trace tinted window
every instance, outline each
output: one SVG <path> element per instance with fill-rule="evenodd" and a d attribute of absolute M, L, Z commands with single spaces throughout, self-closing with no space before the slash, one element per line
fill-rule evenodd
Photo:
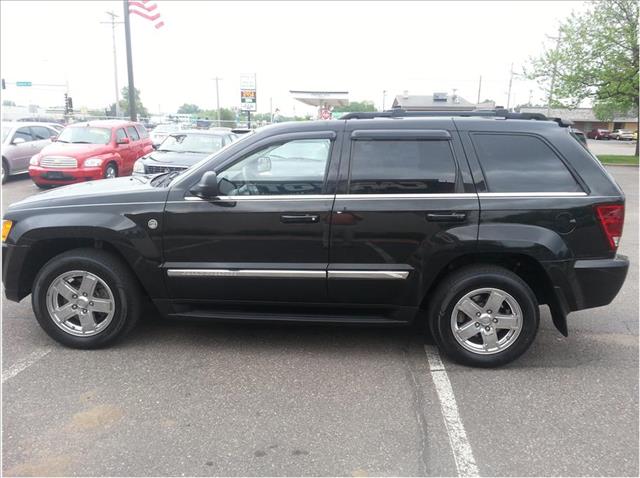
<path fill-rule="evenodd" d="M 148 132 L 144 126 L 140 124 L 136 124 L 135 126 L 139 134 L 140 138 L 145 139 L 149 137 L 149 136 Z"/>
<path fill-rule="evenodd" d="M 51 136 L 57 134 L 52 130 L 43 126 L 31 126 L 31 130 L 32 134 L 36 140 L 40 140 L 49 139 L 50 137 Z"/>
<path fill-rule="evenodd" d="M 398 194 L 427 193 L 451 193 L 455 191 L 455 183 L 456 169 L 449 142 L 445 141 L 401 140 L 374 140 L 362 141 L 358 140 L 352 143 L 350 187 L 349 192 L 353 194 Z"/>
<path fill-rule="evenodd" d="M 116 142 L 121 140 L 127 138 L 127 136 L 123 128 L 119 128 L 116 132 Z"/>
<path fill-rule="evenodd" d="M 14 140 L 17 138 L 22 138 L 26 142 L 34 141 L 33 140 L 33 138 L 29 128 L 27 127 L 22 127 L 17 129 L 14 135 Z"/>
<path fill-rule="evenodd" d="M 480 162 L 486 178 L 488 190 L 492 192 L 575 192 L 582 190 L 562 161 L 547 144 L 537 137 L 524 135 L 488 134 L 474 134 L 473 139 Z"/>
<path fill-rule="evenodd" d="M 309 139 L 307 140 L 298 140 L 271 145 L 247 156 L 219 174 L 220 182 L 220 190 L 222 195 L 278 195 L 321 194 L 324 182 L 326 167 L 330 151 L 330 139 Z"/>
<path fill-rule="evenodd" d="M 136 141 L 140 139 L 140 137 L 136 129 L 132 126 L 128 126 L 127 128 L 127 132 L 132 141 Z"/>

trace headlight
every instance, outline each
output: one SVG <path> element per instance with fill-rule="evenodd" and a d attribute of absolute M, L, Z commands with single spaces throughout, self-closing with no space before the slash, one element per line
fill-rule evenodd
<path fill-rule="evenodd" d="M 101 166 L 103 162 L 103 159 L 98 157 L 91 157 L 84 161 L 84 166 L 87 167 L 94 167 Z"/>
<path fill-rule="evenodd" d="M 6 241 L 12 227 L 13 223 L 11 220 L 3 220 L 2 229 L 2 242 Z"/>
<path fill-rule="evenodd" d="M 30 160 L 30 165 L 39 166 L 40 154 L 35 154 L 37 155 L 32 156 Z"/>
<path fill-rule="evenodd" d="M 144 174 L 145 172 L 145 167 L 143 162 L 141 161 L 143 160 L 138 160 L 134 163 L 133 172 L 135 173 L 139 173 Z"/>

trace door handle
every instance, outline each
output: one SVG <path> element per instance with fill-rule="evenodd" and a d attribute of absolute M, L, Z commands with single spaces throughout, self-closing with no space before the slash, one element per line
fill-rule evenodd
<path fill-rule="evenodd" d="M 317 223 L 319 220 L 319 215 L 281 215 L 281 223 Z"/>
<path fill-rule="evenodd" d="M 463 222 L 466 218 L 466 213 L 454 212 L 448 212 L 444 213 L 427 213 L 427 220 L 433 222 Z"/>

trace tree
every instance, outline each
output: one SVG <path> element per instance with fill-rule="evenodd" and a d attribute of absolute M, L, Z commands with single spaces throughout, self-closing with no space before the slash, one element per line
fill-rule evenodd
<path fill-rule="evenodd" d="M 575 107 L 585 99 L 592 99 L 595 113 L 602 120 L 611 119 L 614 113 L 635 113 L 640 128 L 639 99 L 639 58 L 640 50 L 638 39 L 639 6 L 636 0 L 593 1 L 582 13 L 574 13 L 561 24 L 557 44 L 545 50 L 539 57 L 531 59 L 525 75 L 543 85 L 552 99 L 551 105 Z M 639 151 L 636 143 L 636 156 Z"/>
<path fill-rule="evenodd" d="M 184 103 L 183 105 L 178 108 L 177 113 L 180 114 L 197 114 L 201 113 L 201 110 L 197 105 L 193 104 Z"/>
<path fill-rule="evenodd" d="M 221 123 L 220 126 L 225 127 L 235 127 L 236 123 L 236 114 L 233 110 L 225 108 L 220 108 L 220 119 Z M 213 109 L 214 110 L 209 110 L 199 111 L 198 114 L 199 118 L 208 119 L 208 120 L 217 121 L 218 117 L 217 114 L 217 110 Z"/>
<path fill-rule="evenodd" d="M 123 115 L 129 115 L 129 104 L 128 87 L 126 86 L 121 89 L 121 98 L 119 102 L 119 106 L 121 111 Z M 147 110 L 143 105 L 140 99 L 140 90 L 137 88 L 135 88 L 135 101 L 138 118 L 146 118 L 150 116 Z M 110 105 L 110 116 L 115 116 L 115 104 Z"/>
<path fill-rule="evenodd" d="M 345 106 L 338 106 L 333 108 L 332 112 L 375 112 L 376 110 L 374 103 L 371 101 L 364 101 L 360 102 L 354 101 Z"/>

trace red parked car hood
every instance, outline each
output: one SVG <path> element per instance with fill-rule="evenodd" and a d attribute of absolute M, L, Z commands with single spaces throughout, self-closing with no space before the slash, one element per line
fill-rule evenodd
<path fill-rule="evenodd" d="M 78 159 L 82 159 L 93 156 L 113 151 L 111 145 L 97 144 L 74 144 L 70 143 L 54 142 L 41 150 L 41 156 L 69 156 Z"/>

